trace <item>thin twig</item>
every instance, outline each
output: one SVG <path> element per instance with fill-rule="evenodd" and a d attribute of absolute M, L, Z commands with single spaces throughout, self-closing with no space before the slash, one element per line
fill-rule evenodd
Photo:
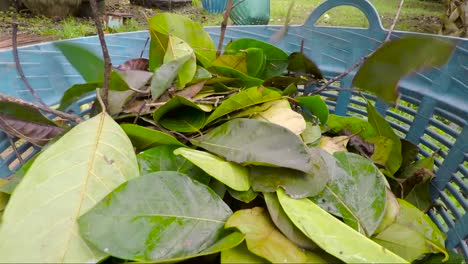
<path fill-rule="evenodd" d="M 133 122 L 133 124 L 135 124 L 139 121 L 138 120 L 141 116 L 141 114 L 143 110 L 147 104 L 147 101 L 144 101 L 142 105 L 140 107 L 135 118 Z"/>
<path fill-rule="evenodd" d="M 14 13 L 13 17 L 12 30 L 12 49 L 15 62 L 17 71 L 20 76 L 21 79 L 29 91 L 36 100 L 42 105 L 47 107 L 47 106 L 37 93 L 35 91 L 30 84 L 26 78 L 23 71 L 19 58 L 17 44 L 17 37 L 18 25 L 16 22 L 16 16 Z"/>
<path fill-rule="evenodd" d="M 13 137 L 11 135 L 7 134 L 7 137 L 12 148 L 15 153 L 16 156 L 21 165 L 25 164 L 24 163 L 24 161 L 16 147 L 15 142 L 13 142 Z"/>
<path fill-rule="evenodd" d="M 330 79 L 317 89 L 312 91 L 312 92 L 308 94 L 317 94 L 327 89 L 329 85 L 343 78 L 367 61 L 368 59 L 375 51 L 373 51 L 367 55 L 363 57 L 357 62 L 349 68 L 344 72 Z M 380 49 L 383 45 L 389 41 L 399 17 L 404 1 L 405 0 L 401 0 L 393 21 L 393 22 L 390 28 L 384 41 L 376 50 Z"/>
<path fill-rule="evenodd" d="M 32 108 L 40 110 L 48 113 L 53 114 L 66 120 L 75 121 L 73 122 L 80 123 L 83 119 L 77 115 L 73 115 L 69 114 L 56 110 L 49 108 L 51 107 L 36 104 L 29 102 L 23 100 L 18 98 L 13 97 L 0 93 L 0 101 L 3 102 L 7 102 L 17 104 L 21 106 L 29 107 Z"/>
<path fill-rule="evenodd" d="M 141 58 L 142 58 L 145 50 L 150 39 L 150 38 L 149 36 L 146 40 L 145 44 L 141 52 L 140 57 Z"/>
<path fill-rule="evenodd" d="M 224 39 L 227 26 L 229 17 L 233 6 L 233 0 L 228 0 L 227 6 L 225 11 L 224 14 L 223 23 L 222 21 L 220 35 L 217 52 L 216 54 L 218 58 L 221 55 Z"/>
<path fill-rule="evenodd" d="M 109 87 L 110 77 L 112 66 L 110 58 L 103 31 L 100 19 L 99 18 L 97 5 L 96 0 L 88 0 L 91 6 L 93 17 L 97 30 L 103 54 L 104 61 L 105 65 L 105 71 L 103 87 L 102 94 L 102 99 L 105 107 L 104 108 L 105 112 L 107 110 L 108 102 Z"/>

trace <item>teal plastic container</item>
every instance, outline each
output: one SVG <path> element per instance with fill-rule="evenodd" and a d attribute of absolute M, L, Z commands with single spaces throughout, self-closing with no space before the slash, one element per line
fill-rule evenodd
<path fill-rule="evenodd" d="M 270 19 L 270 0 L 233 0 L 233 8 L 230 14 L 230 18 L 235 25 L 267 25 Z"/>
<path fill-rule="evenodd" d="M 223 13 L 226 8 L 227 4 L 227 0 L 202 0 L 202 5 L 204 9 L 210 13 L 216 14 L 217 13 Z"/>
<path fill-rule="evenodd" d="M 431 196 L 436 206 L 427 213 L 447 236 L 446 247 L 460 252 L 468 259 L 468 159 L 468 39 L 431 35 L 435 38 L 451 40 L 458 44 L 454 54 L 446 66 L 416 73 L 403 79 L 399 84 L 401 99 L 398 109 L 391 108 L 371 95 L 365 95 L 393 127 L 398 135 L 418 145 L 420 158 L 435 153 L 436 177 L 431 183 Z M 303 25 L 291 26 L 286 36 L 280 42 L 271 43 L 288 52 L 299 51 L 304 42 L 303 52 L 316 62 L 326 78 L 331 78 L 343 72 L 364 56 L 378 47 L 384 41 L 388 31 L 383 28 L 379 16 L 373 6 L 366 0 L 327 0 L 315 9 Z M 56 105 L 66 89 L 75 84 L 84 82 L 82 78 L 52 43 L 44 43 L 19 48 L 19 55 L 26 77 L 47 105 Z M 149 36 L 148 31 L 140 31 L 117 34 L 106 35 L 106 40 L 113 65 L 119 65 L 132 58 L 138 58 Z M 369 28 L 331 27 L 315 26 L 316 21 L 329 9 L 343 5 L 353 6 L 361 10 L 369 20 Z M 34 102 L 34 97 L 30 94 L 18 75 L 11 50 L 2 50 L 0 54 L 0 92 Z M 321 94 L 326 100 L 331 112 L 338 115 L 366 116 L 365 104 L 357 93 L 347 89 L 339 91 L 326 91 Z M 232 26 L 227 28 L 224 43 L 241 38 L 252 38 L 268 42 L 271 36 L 283 28 L 281 26 L 256 25 L 258 26 Z M 21 166 L 11 147 L 7 135 L 0 130 L 0 177 L 8 177 Z M 100 55 L 101 51 L 99 40 L 96 36 L 66 40 L 66 42 L 78 43 Z M 24 160 L 28 160 L 39 149 L 26 142 L 17 142 L 16 148 Z M 67 110 L 80 115 L 86 115 L 91 110 L 82 107 L 95 100 L 91 94 Z M 352 87 L 352 81 L 356 70 L 339 82 L 338 86 L 344 88 Z M 214 42 L 218 42 L 220 34 L 220 27 L 206 27 Z M 401 31 L 395 31 L 392 35 L 392 39 L 421 34 Z M 149 49 L 146 45 L 143 56 L 148 57 Z"/>

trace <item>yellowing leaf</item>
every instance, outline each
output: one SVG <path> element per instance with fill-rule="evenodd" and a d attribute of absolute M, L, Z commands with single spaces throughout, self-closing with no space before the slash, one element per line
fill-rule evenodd
<path fill-rule="evenodd" d="M 343 151 L 347 151 L 346 146 L 349 140 L 349 136 L 343 136 L 331 137 L 323 136 L 320 140 L 320 147 L 328 152 L 328 153 L 333 154 L 333 153 Z"/>
<path fill-rule="evenodd" d="M 15 190 L 6 209 L 0 229 L 0 251 L 1 261 L 13 263 L 25 262 L 34 263 L 61 263 L 65 262 L 84 263 L 95 263 L 108 255 L 88 245 L 78 234 L 77 219 L 120 184 L 139 175 L 136 157 L 129 139 L 118 125 L 106 114 L 102 113 L 91 119 L 78 125 L 39 155 Z"/>
<path fill-rule="evenodd" d="M 266 121 L 277 124 L 286 128 L 290 130 L 297 135 L 300 135 L 306 128 L 306 123 L 303 117 L 298 113 L 292 110 L 290 106 L 288 101 L 284 99 L 285 100 L 279 100 L 268 102 L 264 104 L 267 110 L 263 112 L 257 114 L 251 117 L 254 119 Z"/>

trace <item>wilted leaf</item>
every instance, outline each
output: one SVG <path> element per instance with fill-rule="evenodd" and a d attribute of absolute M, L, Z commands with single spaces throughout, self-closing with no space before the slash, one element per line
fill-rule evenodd
<path fill-rule="evenodd" d="M 277 230 L 271 221 L 266 210 L 264 208 L 256 207 L 252 209 L 240 210 L 234 213 L 227 221 L 225 227 L 228 228 L 235 227 L 245 234 L 245 240 L 249 251 L 273 263 L 304 263 L 308 260 L 306 254 Z"/>
<path fill-rule="evenodd" d="M 155 70 L 150 87 L 153 100 L 154 99 L 158 99 L 166 90 L 170 88 L 172 84 L 178 75 L 179 72 L 186 62 L 190 60 L 191 56 L 187 55 L 163 64 Z"/>
<path fill-rule="evenodd" d="M 56 263 L 71 262 L 80 263 L 97 262 L 108 255 L 90 246 L 78 235 L 78 218 L 118 186 L 129 179 L 139 176 L 138 166 L 133 149 L 129 140 L 121 129 L 107 114 L 103 113 L 76 126 L 38 156 L 12 195 L 0 227 L 0 239 L 9 243 L 0 243 L 0 253 L 2 261 L 15 263 L 24 262 L 37 263 L 41 262 Z"/>
<path fill-rule="evenodd" d="M 86 82 L 102 82 L 104 79 L 104 63 L 103 59 L 99 57 L 92 52 L 85 48 L 81 45 L 76 43 L 68 42 L 55 42 L 54 45 L 56 48 L 60 50 L 70 63 L 81 75 Z"/>
<path fill-rule="evenodd" d="M 120 71 L 148 71 L 149 69 L 149 60 L 145 58 L 133 58 L 135 59 L 130 59 L 126 61 L 122 64 L 118 66 L 117 67 L 116 69 Z"/>
<path fill-rule="evenodd" d="M 232 213 L 228 206 L 210 189 L 206 186 L 193 180 L 187 176 L 176 172 L 156 172 L 138 177 L 121 185 L 80 218 L 79 223 L 81 236 L 101 250 L 121 259 L 140 261 L 168 261 L 190 257 L 199 253 L 217 242 L 221 237 L 225 222 Z"/>
<path fill-rule="evenodd" d="M 267 260 L 256 255 L 249 251 L 245 242 L 244 242 L 237 246 L 237 247 L 222 251 L 221 254 L 221 264 L 229 264 L 227 263 L 238 264 L 242 263 L 249 264 L 258 263 L 262 264 L 267 263 Z"/>
<path fill-rule="evenodd" d="M 181 67 L 178 72 L 177 86 L 180 88 L 186 87 L 184 86 L 191 81 L 195 75 L 197 70 L 196 59 L 194 51 L 186 42 L 179 38 L 174 36 L 169 35 L 168 42 L 167 50 L 164 57 L 164 63 L 168 63 L 175 60 L 181 59 L 189 55 L 189 59 Z"/>
<path fill-rule="evenodd" d="M 391 225 L 377 235 L 374 239 L 376 242 L 404 258 L 410 262 L 419 258 L 426 253 L 444 253 L 445 257 L 444 261 L 448 260 L 448 254 L 444 246 L 445 240 L 445 235 L 437 227 L 428 216 L 406 201 L 399 199 L 400 210 L 395 223 Z"/>
<path fill-rule="evenodd" d="M 248 172 L 247 168 L 235 163 L 223 160 L 223 159 L 210 153 L 203 151 L 195 150 L 187 148 L 179 148 L 174 151 L 174 155 L 180 155 L 182 156 L 200 168 L 208 174 L 215 178 L 229 187 L 235 190 L 240 191 L 246 191 L 250 189 L 249 178 Z"/>
<path fill-rule="evenodd" d="M 197 60 L 205 67 L 209 67 L 216 57 L 216 48 L 209 34 L 205 31 L 201 25 L 191 20 L 185 16 L 171 13 L 162 13 L 152 17 L 148 20 L 149 28 L 152 38 L 151 43 L 155 42 L 154 35 L 153 33 L 159 33 L 163 35 L 171 35 L 179 38 L 186 42 L 191 47 L 192 47 L 196 55 Z M 150 50 L 150 54 L 152 54 L 152 50 Z"/>
<path fill-rule="evenodd" d="M 368 122 L 372 125 L 377 136 L 382 136 L 388 138 L 393 141 L 393 145 L 388 146 L 391 150 L 387 160 L 385 163 L 385 167 L 388 173 L 392 176 L 397 172 L 401 165 L 402 161 L 401 146 L 401 142 L 399 137 L 395 133 L 391 126 L 375 109 L 369 101 L 367 104 Z"/>
<path fill-rule="evenodd" d="M 170 145 L 185 146 L 185 145 L 172 136 L 163 132 L 136 125 L 130 124 L 122 124 L 121 126 L 122 128 L 130 139 L 134 147 L 140 150 L 144 150 L 153 147 L 161 145 Z"/>
<path fill-rule="evenodd" d="M 394 102 L 398 97 L 398 83 L 400 79 L 413 72 L 441 66 L 447 63 L 451 56 L 456 46 L 456 42 L 428 36 L 407 36 L 400 39 L 391 41 L 386 43 L 380 48 L 374 52 L 362 66 L 353 79 L 353 85 L 360 88 L 374 93 L 386 101 Z"/>
<path fill-rule="evenodd" d="M 401 139 L 400 138 L 402 150 L 401 148 L 402 154 L 401 152 L 402 158 L 402 163 L 400 169 L 404 168 L 415 161 L 419 152 L 419 150 L 418 146 L 409 141 L 405 139 Z"/>
<path fill-rule="evenodd" d="M 181 156 L 177 156 L 172 152 L 181 146 L 175 145 L 163 145 L 156 147 L 152 148 L 137 154 L 137 158 L 141 174 L 147 174 L 160 171 L 175 171 L 186 175 L 204 184 L 209 184 L 211 177 L 188 160 Z"/>
<path fill-rule="evenodd" d="M 315 95 L 313 96 L 297 97 L 294 99 L 298 101 L 300 105 L 304 107 L 319 119 L 322 125 L 328 124 L 327 123 L 329 114 L 329 110 L 328 107 L 320 95 Z"/>
<path fill-rule="evenodd" d="M 238 118 L 225 123 L 215 128 L 203 136 L 192 140 L 192 143 L 218 155 L 225 157 L 227 160 L 242 164 L 269 165 L 289 168 L 306 172 L 314 173 L 316 169 L 320 170 L 319 159 L 311 156 L 307 148 L 299 137 L 287 129 L 272 123 L 249 119 Z M 285 153 L 288 153 L 288 159 L 284 158 Z"/>
<path fill-rule="evenodd" d="M 298 246 L 305 249 L 312 250 L 316 249 L 319 247 L 306 236 L 293 224 L 284 211 L 279 203 L 276 193 L 263 193 L 263 194 L 268 211 L 272 220 L 278 229 L 290 240 Z"/>
<path fill-rule="evenodd" d="M 184 89 L 176 93 L 176 95 L 184 97 L 190 99 L 192 98 L 199 93 L 204 86 L 206 82 L 207 81 L 201 81 L 199 82 L 187 87 Z"/>
<path fill-rule="evenodd" d="M 291 198 L 280 189 L 277 193 L 279 201 L 285 212 L 291 220 L 301 231 L 321 248 L 330 254 L 348 263 L 408 263 L 408 262 L 356 231 L 325 211 L 308 199 L 302 199 L 298 200 Z"/>
<path fill-rule="evenodd" d="M 291 72 L 302 73 L 311 74 L 314 78 L 318 79 L 322 79 L 324 78 L 320 70 L 316 64 L 301 52 L 294 52 L 289 55 L 288 61 L 289 63 L 287 69 Z"/>
<path fill-rule="evenodd" d="M 263 107 L 267 110 L 254 114 L 251 118 L 263 121 L 267 121 L 284 127 L 288 129 L 296 135 L 300 135 L 304 131 L 306 127 L 306 123 L 303 117 L 298 113 L 292 110 L 290 105 L 287 99 L 282 99 L 280 100 L 276 100 L 264 103 Z"/>
<path fill-rule="evenodd" d="M 229 188 L 227 190 L 231 196 L 235 199 L 245 203 L 249 203 L 253 201 L 258 195 L 257 191 L 256 193 L 251 187 L 248 191 L 237 191 L 233 189 Z"/>
<path fill-rule="evenodd" d="M 245 39 L 240 39 L 230 42 L 225 48 L 225 54 L 239 53 L 239 51 L 246 50 L 250 48 L 257 48 L 263 50 L 263 53 L 266 59 L 265 62 L 265 68 L 262 74 L 257 75 L 260 79 L 265 80 L 275 76 L 281 75 L 286 69 L 288 64 L 288 55 L 282 50 L 268 43 L 253 39 L 243 38 Z"/>
<path fill-rule="evenodd" d="M 207 124 L 217 119 L 218 118 L 235 111 L 243 109 L 251 106 L 281 98 L 281 94 L 277 92 L 267 88 L 262 86 L 258 87 L 252 87 L 245 90 L 241 91 L 237 94 L 227 99 L 220 105 L 216 109 L 209 117 L 207 121 Z"/>
<path fill-rule="evenodd" d="M 346 146 L 349 140 L 349 137 L 345 136 L 339 136 L 331 138 L 332 137 L 322 136 L 320 139 L 320 148 L 321 148 L 327 151 L 328 153 L 332 154 L 336 152 L 343 151 L 347 151 Z"/>

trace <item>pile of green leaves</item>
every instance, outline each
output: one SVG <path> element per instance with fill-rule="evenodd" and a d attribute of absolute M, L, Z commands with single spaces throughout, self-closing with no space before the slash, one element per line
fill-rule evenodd
<path fill-rule="evenodd" d="M 74 126 L 46 118 L 36 109 L 2 112 L 2 128 L 10 127 L 9 133 L 45 147 L 22 167 L 12 179 L 3 183 L 0 210 L 5 208 L 0 228 L 0 262 L 93 263 L 100 262 L 119 263 L 127 261 L 148 262 L 181 262 L 194 258 L 202 262 L 241 263 L 340 263 L 405 263 L 428 258 L 450 259 L 444 246 L 445 236 L 425 213 L 432 206 L 428 189 L 433 173 L 433 157 L 416 160 L 417 146 L 397 137 L 391 127 L 371 104 L 367 104 L 368 120 L 333 115 L 320 95 L 306 96 L 297 87 L 323 82 L 323 74 L 311 60 L 299 52 L 289 54 L 269 44 L 253 39 L 241 39 L 230 42 L 217 58 L 214 43 L 201 26 L 183 17 L 161 13 L 149 20 L 151 39 L 149 60 L 133 59 L 113 70 L 110 80 L 109 105 L 105 112 L 97 100 L 92 106 L 89 119 Z M 445 63 L 453 49 L 452 44 L 423 37 L 413 37 L 389 43 L 373 55 L 357 74 L 354 84 L 387 100 L 395 100 L 398 94 L 395 88 L 400 77 L 414 70 Z M 59 105 L 60 110 L 76 110 L 74 104 L 90 93 L 101 92 L 104 68 L 102 60 L 79 46 L 62 42 L 56 45 L 87 82 L 67 89 Z M 417 56 L 432 48 L 443 54 L 422 60 Z M 384 65 L 386 80 L 378 71 L 378 65 Z M 1 108 L 10 110 L 17 106 L 2 103 Z"/>

